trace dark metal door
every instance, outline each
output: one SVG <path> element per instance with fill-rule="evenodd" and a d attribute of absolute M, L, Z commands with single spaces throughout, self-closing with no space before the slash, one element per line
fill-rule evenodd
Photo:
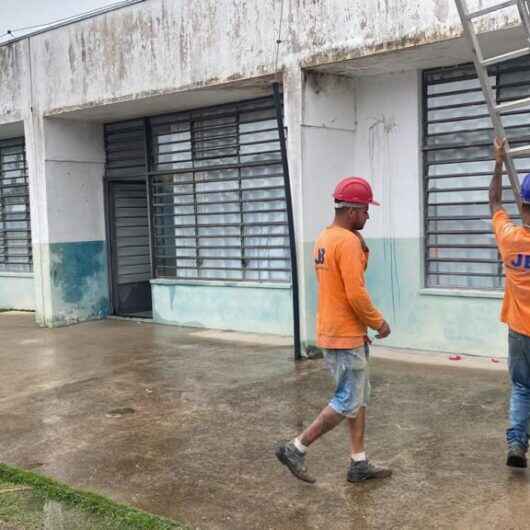
<path fill-rule="evenodd" d="M 152 309 L 150 280 L 151 275 L 147 189 L 144 181 L 131 182 L 119 181 L 110 181 L 109 186 L 109 209 L 111 245 L 111 258 L 113 305 L 115 314 L 125 316 L 137 316 L 150 317 Z"/>

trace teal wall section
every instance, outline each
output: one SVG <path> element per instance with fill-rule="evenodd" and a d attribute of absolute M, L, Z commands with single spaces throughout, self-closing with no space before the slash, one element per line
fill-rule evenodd
<path fill-rule="evenodd" d="M 157 279 L 152 281 L 153 317 L 155 322 L 193 327 L 284 335 L 292 335 L 292 299 L 290 287 L 266 284 L 255 285 L 224 282 L 180 282 L 172 280 Z"/>
<path fill-rule="evenodd" d="M 50 269 L 51 301 L 51 314 L 46 315 L 45 324 L 49 326 L 60 326 L 88 320 L 105 318 L 109 313 L 109 294 L 107 270 L 107 258 L 106 245 L 104 241 L 90 241 L 86 242 L 53 243 L 48 246 Z"/>
<path fill-rule="evenodd" d="M 418 239 L 368 239 L 367 243 L 371 251 L 369 267 L 366 277 L 369 290 L 376 305 L 384 314 L 392 329 L 392 335 L 380 343 L 385 346 L 489 356 L 506 356 L 507 329 L 499 320 L 501 300 L 495 298 L 460 296 L 443 296 L 422 294 L 423 278 L 422 265 L 422 242 Z M 316 283 L 312 263 L 313 242 L 304 246 L 307 268 L 305 274 L 307 289 L 307 309 L 308 343 L 313 344 L 315 339 Z"/>
<path fill-rule="evenodd" d="M 33 310 L 35 307 L 34 280 L 32 274 L 4 273 L 0 272 L 0 309 Z"/>

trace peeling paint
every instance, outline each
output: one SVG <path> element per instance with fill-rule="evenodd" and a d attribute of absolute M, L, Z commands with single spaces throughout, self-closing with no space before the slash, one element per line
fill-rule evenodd
<path fill-rule="evenodd" d="M 46 318 L 46 325 L 51 326 L 66 325 L 81 321 L 105 318 L 109 313 L 108 288 L 105 243 L 100 240 L 90 242 L 64 243 L 53 243 L 49 245 L 50 265 L 50 271 L 52 283 L 52 296 L 53 316 Z"/>
<path fill-rule="evenodd" d="M 300 65 L 310 67 L 461 37 L 461 28 L 453 0 L 389 0 L 353 2 L 349 0 L 293 0 L 284 3 L 280 0 L 198 0 L 190 1 L 152 0 L 31 37 L 37 106 L 44 114 L 70 108 L 87 108 L 109 101 L 131 100 L 151 94 L 174 92 L 190 88 L 210 86 L 223 82 L 273 74 L 281 6 L 285 5 L 279 59 L 279 69 Z M 0 48 L 0 116 L 22 112 L 23 102 L 20 95 L 25 61 L 20 42 Z M 517 21 L 512 12 L 483 17 L 478 30 L 491 31 L 511 26 Z M 470 10 L 478 6 L 477 0 L 469 0 Z"/>
<path fill-rule="evenodd" d="M 22 115 L 23 100 L 22 87 L 26 70 L 24 58 L 24 50 L 25 48 L 23 43 L 16 43 L 9 46 L 0 47 L 0 123 L 5 122 L 18 121 Z"/>

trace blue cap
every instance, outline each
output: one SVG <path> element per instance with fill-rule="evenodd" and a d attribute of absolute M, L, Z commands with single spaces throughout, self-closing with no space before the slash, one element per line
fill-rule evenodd
<path fill-rule="evenodd" d="M 520 195 L 521 193 L 521 199 L 523 203 L 530 204 L 530 174 L 527 174 L 523 179 L 521 186 Z"/>

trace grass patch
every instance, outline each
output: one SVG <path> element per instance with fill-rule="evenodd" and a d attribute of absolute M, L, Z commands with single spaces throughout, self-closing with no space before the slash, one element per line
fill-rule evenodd
<path fill-rule="evenodd" d="M 122 504 L 116 503 L 109 499 L 93 493 L 75 489 L 52 479 L 24 470 L 0 463 L 0 520 L 17 524 L 24 524 L 23 528 L 38 528 L 47 502 L 54 501 L 64 507 L 66 516 L 74 518 L 74 512 L 86 515 L 76 527 L 80 529 L 84 528 L 92 530 L 120 529 L 135 530 L 189 530 L 186 526 L 181 523 L 158 517 Z M 31 491 L 16 491 L 1 494 L 1 489 L 8 489 L 13 485 L 31 486 Z M 75 527 L 72 523 L 70 528 Z"/>
<path fill-rule="evenodd" d="M 45 500 L 39 496 L 33 496 L 30 491 L 15 491 L 15 484 L 0 481 L 0 521 L 5 521 L 9 523 L 9 528 L 14 524 L 18 528 L 26 530 L 39 530 L 43 527 L 42 522 L 42 516 Z M 4 527 L 0 522 L 0 529 Z"/>

